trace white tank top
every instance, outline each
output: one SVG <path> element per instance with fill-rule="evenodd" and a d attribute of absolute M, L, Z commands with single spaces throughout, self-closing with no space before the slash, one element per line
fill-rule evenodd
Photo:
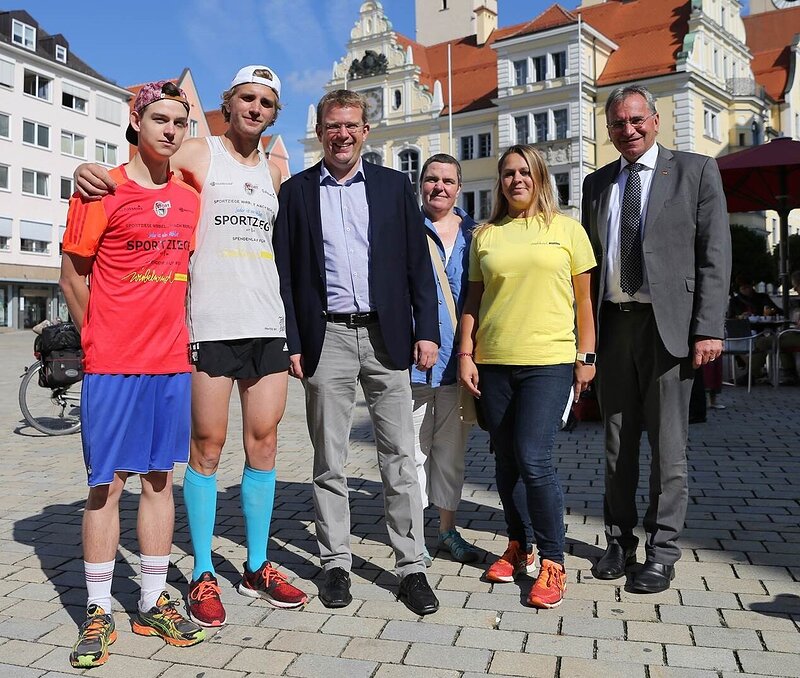
<path fill-rule="evenodd" d="M 285 337 L 285 318 L 272 242 L 273 230 L 278 204 L 267 162 L 259 150 L 259 163 L 252 167 L 243 165 L 232 158 L 218 137 L 207 137 L 211 158 L 207 176 L 201 192 L 201 213 L 196 236 L 196 248 L 190 262 L 189 319 L 191 341 L 195 342 L 264 337 Z"/>

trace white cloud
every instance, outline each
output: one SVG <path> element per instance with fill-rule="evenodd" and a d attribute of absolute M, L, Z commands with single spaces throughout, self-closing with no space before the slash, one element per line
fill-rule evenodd
<path fill-rule="evenodd" d="M 296 94 L 304 94 L 319 97 L 323 95 L 323 87 L 330 79 L 331 73 L 331 69 L 305 69 L 301 71 L 293 71 L 288 74 L 284 81 L 293 91 Z"/>

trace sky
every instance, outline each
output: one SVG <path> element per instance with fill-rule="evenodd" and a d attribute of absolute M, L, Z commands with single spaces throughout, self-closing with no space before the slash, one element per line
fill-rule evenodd
<path fill-rule="evenodd" d="M 292 172 L 302 170 L 302 148 L 298 140 L 305 136 L 308 107 L 322 97 L 324 84 L 330 79 L 334 62 L 341 59 L 363 0 L 181 0 L 164 4 L 164 0 L 135 0 L 131 2 L 84 0 L 17 0 L 2 0 L 2 10 L 25 9 L 47 33 L 63 33 L 71 50 L 97 72 L 122 86 L 178 77 L 185 67 L 190 67 L 205 110 L 214 110 L 236 71 L 247 64 L 263 64 L 273 69 L 282 81 L 282 111 L 273 131 L 280 134 L 288 147 Z M 499 26 L 506 26 L 530 20 L 552 4 L 554 0 L 499 0 Z M 382 0 L 382 5 L 395 30 L 413 39 L 414 35 L 414 0 Z M 576 9 L 581 0 L 560 0 L 565 9 Z"/>

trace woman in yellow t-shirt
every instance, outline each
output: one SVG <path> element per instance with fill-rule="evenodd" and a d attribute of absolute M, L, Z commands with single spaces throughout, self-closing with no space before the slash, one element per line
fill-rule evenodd
<path fill-rule="evenodd" d="M 596 264 L 587 234 L 577 221 L 560 214 L 546 165 L 537 151 L 527 144 L 509 147 L 499 160 L 493 210 L 488 222 L 476 230 L 471 244 L 467 296 L 460 325 L 459 378 L 462 384 L 479 399 L 496 457 L 496 481 L 508 529 L 509 545 L 502 557 L 485 573 L 489 581 L 506 582 L 535 569 L 534 556 L 528 553 L 523 520 L 512 498 L 516 482 L 521 481 L 541 562 L 538 576 L 528 598 L 528 604 L 542 609 L 559 606 L 565 592 L 563 495 L 552 459 L 552 448 L 568 399 L 578 397 L 595 376 L 594 360 L 595 338 L 590 291 L 590 271 Z"/>

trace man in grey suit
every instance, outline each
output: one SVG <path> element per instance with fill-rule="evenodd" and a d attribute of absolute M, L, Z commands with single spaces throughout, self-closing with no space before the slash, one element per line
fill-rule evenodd
<path fill-rule="evenodd" d="M 655 143 L 660 121 L 652 94 L 644 87 L 632 85 L 614 89 L 605 106 L 609 137 L 622 157 L 589 175 L 584 182 L 582 217 L 600 264 L 595 281 L 598 333 L 597 377 L 598 395 L 605 428 L 606 464 L 604 514 L 607 549 L 592 570 L 597 579 L 619 579 L 635 561 L 638 540 L 633 531 L 638 522 L 636 495 L 639 478 L 639 449 L 642 427 L 646 429 L 652 452 L 648 506 L 643 521 L 646 537 L 644 565 L 631 575 L 629 590 L 644 593 L 665 591 L 674 577 L 674 563 L 681 557 L 677 542 L 689 503 L 686 450 L 689 402 L 695 368 L 721 356 L 725 309 L 730 276 L 730 238 L 725 199 L 716 162 L 707 156 L 669 150 Z"/>

